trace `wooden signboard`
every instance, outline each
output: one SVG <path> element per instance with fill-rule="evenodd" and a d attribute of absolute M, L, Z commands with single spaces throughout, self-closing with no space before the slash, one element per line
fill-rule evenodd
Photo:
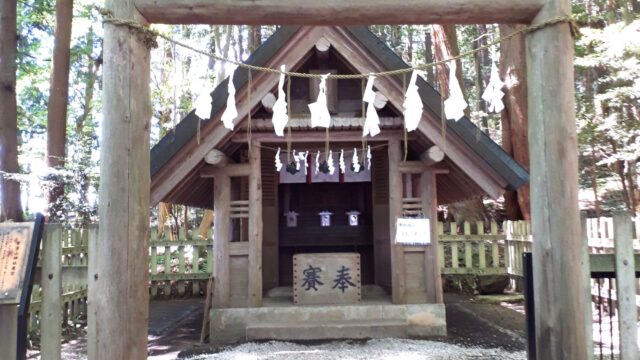
<path fill-rule="evenodd" d="M 0 225 L 0 304 L 19 304 L 27 265 L 28 254 L 32 239 L 33 223 L 4 223 Z"/>
<path fill-rule="evenodd" d="M 3 351 L 0 358 L 14 359 L 26 359 L 27 331 L 27 317 L 36 265 L 43 229 L 44 219 L 41 214 L 37 214 L 35 222 L 31 223 L 0 223 L 0 335 L 0 347 Z"/>
<path fill-rule="evenodd" d="M 360 257 L 359 253 L 314 253 L 310 254 L 297 254 L 293 256 L 294 298 L 294 304 L 298 305 L 317 304 L 358 304 L 361 300 L 361 288 Z"/>
<path fill-rule="evenodd" d="M 431 241 L 430 223 L 429 219 L 411 218 L 398 218 L 396 228 L 396 236 L 395 240 L 396 244 L 411 245 L 429 245 Z"/>

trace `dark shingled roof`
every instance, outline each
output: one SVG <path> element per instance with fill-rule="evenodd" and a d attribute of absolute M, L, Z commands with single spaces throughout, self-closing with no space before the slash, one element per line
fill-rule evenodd
<path fill-rule="evenodd" d="M 528 183 L 529 179 L 527 171 L 507 154 L 504 150 L 468 119 L 465 117 L 458 121 L 446 121 L 447 130 L 457 135 L 471 149 L 491 167 L 495 172 L 507 182 L 507 190 L 515 190 Z M 175 129 L 162 138 L 151 150 L 151 174 L 152 178 L 190 139 L 196 136 L 198 119 L 193 110 L 177 125 Z M 398 55 L 366 27 L 347 27 L 348 31 L 386 68 L 391 70 L 409 67 Z M 262 66 L 279 51 L 282 46 L 295 34 L 299 27 L 287 26 L 279 29 L 248 58 L 247 63 Z M 426 111 L 432 111 L 439 119 L 442 111 L 440 94 L 429 84 L 419 76 L 418 81 L 419 91 Z M 228 80 L 224 80 L 211 94 L 212 98 L 212 116 L 220 111 L 226 106 Z M 246 84 L 248 76 L 246 71 L 236 71 L 234 78 L 234 84 L 237 90 Z"/>

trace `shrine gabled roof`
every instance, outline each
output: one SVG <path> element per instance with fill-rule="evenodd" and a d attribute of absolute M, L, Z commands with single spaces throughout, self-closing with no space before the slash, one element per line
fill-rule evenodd
<path fill-rule="evenodd" d="M 465 149 L 457 152 L 457 158 L 468 157 L 471 163 L 483 163 L 483 167 L 496 182 L 502 190 L 514 190 L 528 183 L 528 172 L 509 156 L 502 148 L 465 117 L 458 121 L 446 121 L 446 139 L 451 139 Z M 193 110 L 170 132 L 151 149 L 152 202 L 156 203 L 165 199 L 171 188 L 177 186 L 180 181 L 186 181 L 186 174 L 181 180 L 177 180 L 174 175 L 169 175 L 179 158 L 195 156 L 195 138 L 198 132 L 199 120 Z M 367 55 L 383 69 L 390 70 L 409 67 L 396 53 L 365 27 L 339 27 L 340 33 L 356 41 L 359 46 L 366 49 Z M 295 40 L 300 41 L 302 29 L 311 27 L 281 27 L 250 56 L 246 63 L 259 66 L 273 66 L 274 58 L 281 55 L 286 44 L 289 49 L 296 48 Z M 419 77 L 418 84 L 420 95 L 425 106 L 424 112 L 432 120 L 441 118 L 441 95 L 423 79 Z M 201 127 L 203 133 L 219 125 L 214 123 L 216 114 L 220 115 L 226 105 L 228 79 L 224 79 L 211 94 L 212 100 L 211 120 L 203 121 Z M 234 77 L 235 89 L 242 89 L 248 82 L 248 72 L 237 70 Z M 418 131 L 428 138 L 436 135 L 427 134 L 427 127 L 422 124 L 426 121 L 424 116 Z M 215 147 L 221 145 L 230 135 L 216 137 Z M 462 163 L 457 165 L 463 171 L 467 171 Z M 196 169 L 200 166 L 193 165 L 189 171 Z M 165 180 L 170 177 L 174 177 L 170 182 Z M 478 180 L 469 175 L 472 181 Z M 488 194 L 496 197 L 495 192 Z M 399 102 L 397 97 L 394 102 Z"/>

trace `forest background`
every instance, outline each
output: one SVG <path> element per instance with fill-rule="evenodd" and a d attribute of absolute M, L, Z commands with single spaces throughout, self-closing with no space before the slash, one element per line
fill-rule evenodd
<path fill-rule="evenodd" d="M 0 41 L 0 82 L 10 84 L 15 73 L 15 94 L 10 86 L 0 87 L 0 220 L 29 218 L 37 211 L 47 211 L 52 219 L 76 226 L 96 220 L 99 177 L 102 65 L 102 18 L 96 9 L 101 3 L 90 0 L 17 0 L 15 27 L 5 17 L 13 13 L 5 0 L 0 8 L 0 34 L 5 34 Z M 640 105 L 640 0 L 573 0 L 573 13 L 581 34 L 575 41 L 575 80 L 580 169 L 580 208 L 593 216 L 602 216 L 620 208 L 639 213 Z M 516 36 L 498 45 L 460 60 L 457 75 L 469 104 L 468 117 L 519 162 L 528 169 L 528 137 L 537 134 L 527 134 L 526 73 L 524 36 Z M 151 147 L 191 111 L 196 98 L 211 91 L 228 73 L 228 65 L 160 39 L 151 53 L 151 84 L 153 112 L 151 135 Z M 409 64 L 417 65 L 444 59 L 479 47 L 519 29 L 520 25 L 496 25 L 427 25 L 371 26 L 372 30 Z M 242 61 L 276 30 L 275 26 L 154 25 L 153 27 L 177 40 L 226 58 Z M 529 219 L 529 190 L 525 188 L 506 195 L 498 202 L 479 199 L 451 205 L 446 210 L 458 220 L 503 219 Z M 488 82 L 493 60 L 498 64 L 501 78 L 505 83 L 505 112 L 490 115 L 481 96 Z M 199 221 L 203 212 L 179 206 L 163 205 L 168 217 L 177 227 L 188 221 Z M 428 81 L 444 95 L 448 94 L 448 69 L 440 66 L 427 70 Z M 16 32 L 17 50 L 11 60 L 11 30 Z M 16 63 L 15 71 L 5 65 Z"/>

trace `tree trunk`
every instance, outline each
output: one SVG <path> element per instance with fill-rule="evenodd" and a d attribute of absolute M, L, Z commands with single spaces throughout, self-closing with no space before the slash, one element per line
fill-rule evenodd
<path fill-rule="evenodd" d="M 475 99 L 477 103 L 476 110 L 485 114 L 487 113 L 486 104 L 481 98 L 485 88 L 484 84 L 485 80 L 484 73 L 484 67 L 488 65 L 485 61 L 487 49 L 474 53 L 475 83 Z M 486 25 L 476 25 L 478 38 L 472 45 L 474 50 L 486 45 L 486 37 L 482 36 L 486 34 Z M 483 130 L 488 133 L 489 128 L 487 115 L 482 115 L 481 121 Z"/>
<path fill-rule="evenodd" d="M 456 28 L 455 25 L 441 25 L 435 24 L 431 26 L 431 34 L 433 38 L 435 53 L 435 61 L 442 61 L 458 55 L 459 53 L 459 48 L 457 42 Z M 441 64 L 436 67 L 436 75 L 440 90 L 441 95 L 446 98 L 449 97 L 449 87 L 448 82 L 449 72 L 446 64 Z M 456 75 L 466 101 L 467 100 L 465 83 L 464 85 L 462 74 L 462 64 L 460 60 L 456 60 Z M 468 115 L 468 107 L 464 112 Z"/>
<path fill-rule="evenodd" d="M 4 0 L 0 4 L 0 127 L 0 222 L 8 220 L 22 221 L 23 217 L 20 195 L 20 185 L 18 181 L 7 178 L 7 174 L 17 174 L 19 170 L 17 145 L 18 137 L 16 91 L 16 67 L 17 33 L 16 24 L 17 14 L 16 1 Z"/>
<path fill-rule="evenodd" d="M 435 24 L 431 26 L 431 33 L 433 37 L 436 61 L 442 61 L 458 55 L 459 51 L 455 25 L 439 25 Z M 449 207 L 449 210 L 458 223 L 465 221 L 487 220 L 486 211 L 482 197 L 460 202 Z M 441 95 L 446 98 L 449 96 L 449 88 L 448 84 L 449 72 L 446 64 L 441 64 L 436 67 L 436 75 L 440 88 Z M 456 76 L 467 102 L 466 89 L 462 80 L 462 65 L 458 59 L 456 69 Z M 468 108 L 465 111 L 468 117 Z"/>
<path fill-rule="evenodd" d="M 413 59 L 413 33 L 414 33 L 412 25 L 408 25 L 407 30 L 407 45 L 408 43 L 407 50 L 407 62 L 412 65 Z"/>
<path fill-rule="evenodd" d="M 434 59 L 432 48 L 433 43 L 432 42 L 432 38 L 431 31 L 425 28 L 424 35 L 424 59 L 425 63 L 433 63 Z M 426 69 L 427 78 L 427 82 L 433 86 L 437 85 L 435 81 L 435 70 L 433 66 L 431 66 Z"/>
<path fill-rule="evenodd" d="M 226 34 L 226 38 L 225 43 L 223 47 L 220 46 L 220 40 L 218 37 L 218 44 L 220 51 L 220 55 L 225 59 L 229 57 L 230 46 L 233 35 L 233 29 L 231 25 L 227 25 L 225 28 Z M 225 64 L 221 62 L 218 73 L 218 78 L 217 82 L 219 83 L 223 81 L 226 76 Z"/>
<path fill-rule="evenodd" d="M 597 177 L 597 161 L 595 151 L 595 147 L 593 141 L 591 143 L 591 150 L 590 154 L 591 164 L 592 169 L 591 176 L 592 187 L 594 194 L 594 200 L 595 214 L 598 219 L 601 215 L 598 192 Z"/>
<path fill-rule="evenodd" d="M 87 35 L 85 51 L 87 55 L 87 72 L 85 78 L 85 88 L 83 108 L 83 112 L 76 120 L 76 134 L 82 153 L 80 161 L 82 166 L 86 167 L 90 166 L 92 151 L 92 140 L 96 131 L 93 126 L 89 126 L 93 120 L 92 113 L 94 90 L 97 74 L 101 64 L 101 59 L 94 60 L 92 56 L 94 33 L 91 26 Z M 79 194 L 81 204 L 89 204 L 88 194 L 90 183 L 90 179 L 86 171 L 83 171 Z M 82 224 L 89 224 L 90 220 L 90 212 L 83 210 L 77 214 Z"/>
<path fill-rule="evenodd" d="M 59 169 L 65 166 L 66 134 L 70 56 L 70 48 L 73 7 L 73 0 L 56 0 L 56 23 L 54 39 L 53 60 L 51 71 L 51 81 L 47 120 L 47 166 L 51 169 Z M 61 198 L 64 194 L 64 182 L 57 176 L 53 176 L 54 183 L 48 194 L 49 216 L 53 219 L 60 219 L 63 215 L 59 213 L 62 209 Z"/>
<path fill-rule="evenodd" d="M 261 26 L 250 26 L 249 45 L 249 51 L 251 52 L 255 51 L 261 44 L 262 42 L 262 31 Z"/>
<path fill-rule="evenodd" d="M 501 115 L 503 138 L 503 147 L 514 159 L 528 170 L 529 164 L 528 125 L 526 63 L 525 55 L 526 51 L 524 35 L 519 35 L 501 42 L 500 75 L 505 83 L 506 93 L 504 98 L 505 108 Z M 523 219 L 529 220 L 531 216 L 530 211 L 530 197 L 529 186 L 527 185 L 514 192 L 505 194 L 505 205 L 508 219 L 512 220 Z M 517 30 L 524 25 L 500 25 L 500 34 L 503 36 Z"/>

